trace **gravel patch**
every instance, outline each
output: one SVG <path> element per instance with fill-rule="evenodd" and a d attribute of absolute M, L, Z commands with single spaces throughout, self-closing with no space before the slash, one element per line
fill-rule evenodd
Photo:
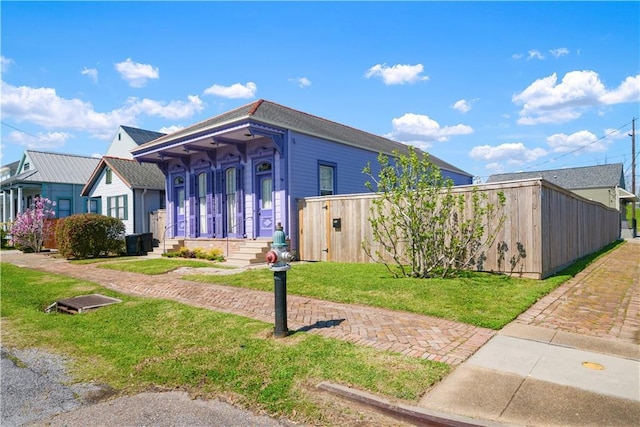
<path fill-rule="evenodd" d="M 108 386 L 100 386 L 73 382 L 67 371 L 68 360 L 63 357 L 37 349 L 19 350 L 1 347 L 0 384 L 1 411 L 0 426 L 5 427 L 30 426 L 65 426 L 86 425 L 110 427 L 133 426 L 241 426 L 270 427 L 293 426 L 289 422 L 256 415 L 251 412 L 217 400 L 191 399 L 186 392 L 175 391 L 156 393 L 149 392 L 112 399 L 107 399 L 114 394 Z"/>

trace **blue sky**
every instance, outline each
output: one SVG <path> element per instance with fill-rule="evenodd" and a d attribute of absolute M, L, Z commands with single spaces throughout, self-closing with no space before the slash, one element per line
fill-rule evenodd
<path fill-rule="evenodd" d="M 19 160 L 25 148 L 97 156 L 105 153 L 120 124 L 168 133 L 261 98 L 402 142 L 414 144 L 484 180 L 492 173 L 561 168 L 621 162 L 629 173 L 631 162 L 631 119 L 640 117 L 640 2 L 222 2 L 4 2 L 0 3 L 2 79 L 1 94 L 1 163 Z"/>

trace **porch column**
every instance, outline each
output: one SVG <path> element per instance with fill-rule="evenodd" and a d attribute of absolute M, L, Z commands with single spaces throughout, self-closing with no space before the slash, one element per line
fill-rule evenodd
<path fill-rule="evenodd" d="M 22 213 L 23 211 L 23 199 L 22 201 L 23 195 L 23 190 L 21 186 L 19 186 L 18 189 L 18 213 Z"/>
<path fill-rule="evenodd" d="M 11 223 L 13 223 L 15 218 L 14 214 L 15 212 L 15 205 L 14 194 L 14 190 L 12 187 L 10 190 L 10 206 L 9 219 Z"/>
<path fill-rule="evenodd" d="M 3 228 L 7 229 L 6 228 L 4 224 L 7 220 L 7 211 L 6 204 L 7 200 L 6 195 L 6 191 L 4 190 L 2 190 L 2 217 L 1 221 L 3 224 Z"/>

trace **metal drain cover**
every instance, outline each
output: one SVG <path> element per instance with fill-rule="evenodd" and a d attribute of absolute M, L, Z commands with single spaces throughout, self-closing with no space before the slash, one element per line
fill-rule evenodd
<path fill-rule="evenodd" d="M 57 301 L 46 309 L 46 313 L 55 309 L 60 312 L 71 314 L 76 314 L 117 303 L 122 302 L 120 299 L 109 297 L 99 294 L 89 294 L 91 295 L 86 295 Z"/>

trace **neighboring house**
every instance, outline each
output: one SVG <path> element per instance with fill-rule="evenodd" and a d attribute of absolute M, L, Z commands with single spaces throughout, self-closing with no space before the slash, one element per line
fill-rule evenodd
<path fill-rule="evenodd" d="M 125 126 L 120 126 L 107 151 L 87 181 L 82 191 L 82 195 L 88 197 L 93 201 L 97 200 L 101 207 L 97 213 L 121 219 L 125 225 L 127 234 L 149 232 L 149 213 L 164 208 L 166 202 L 165 189 L 165 176 L 155 164 L 140 163 L 132 159 L 131 150 L 147 142 L 165 135 L 166 134 Z"/>
<path fill-rule="evenodd" d="M 571 191 L 587 199 L 599 202 L 607 206 L 624 212 L 625 204 L 636 199 L 634 195 L 626 190 L 622 163 L 609 164 L 593 166 L 540 171 L 498 174 L 492 175 L 488 178 L 487 183 L 519 180 L 533 178 L 541 178 Z"/>
<path fill-rule="evenodd" d="M 33 200 L 37 195 L 57 203 L 54 209 L 56 218 L 61 218 L 77 213 L 87 212 L 89 205 L 88 198 L 80 195 L 83 187 L 100 159 L 76 155 L 26 150 L 18 166 L 16 174 L 6 179 L 2 180 L 0 189 L 2 193 L 2 222 L 13 222 L 17 215 L 30 207 Z"/>
<path fill-rule="evenodd" d="M 16 161 L 0 167 L 0 182 L 1 182 L 15 175 L 20 164 L 20 161 Z"/>
<path fill-rule="evenodd" d="M 164 133 L 135 128 L 127 126 L 120 126 L 117 131 L 105 155 L 109 157 L 114 157 L 128 159 L 134 159 L 130 151 L 141 145 L 165 135 Z"/>
<path fill-rule="evenodd" d="M 165 202 L 165 176 L 155 164 L 141 164 L 134 160 L 103 156 L 101 160 L 84 187 L 81 194 L 93 200 L 98 200 L 101 208 L 97 213 L 121 219 L 125 225 L 127 234 L 138 233 L 145 233 L 149 231 L 148 214 L 156 210 L 164 208 Z"/>
<path fill-rule="evenodd" d="M 365 182 L 367 178 L 362 172 L 369 161 L 375 169 L 378 153 L 390 154 L 395 150 L 407 153 L 406 145 L 350 127 L 264 100 L 259 100 L 142 145 L 132 150 L 135 160 L 157 164 L 166 175 L 168 235 L 185 240 L 189 246 L 213 246 L 221 239 L 271 239 L 276 223 L 281 223 L 291 240 L 292 248 L 296 248 L 298 199 L 305 197 L 366 192 Z M 471 184 L 473 176 L 431 155 L 430 160 L 441 168 L 443 175 L 451 178 L 456 185 Z"/>

